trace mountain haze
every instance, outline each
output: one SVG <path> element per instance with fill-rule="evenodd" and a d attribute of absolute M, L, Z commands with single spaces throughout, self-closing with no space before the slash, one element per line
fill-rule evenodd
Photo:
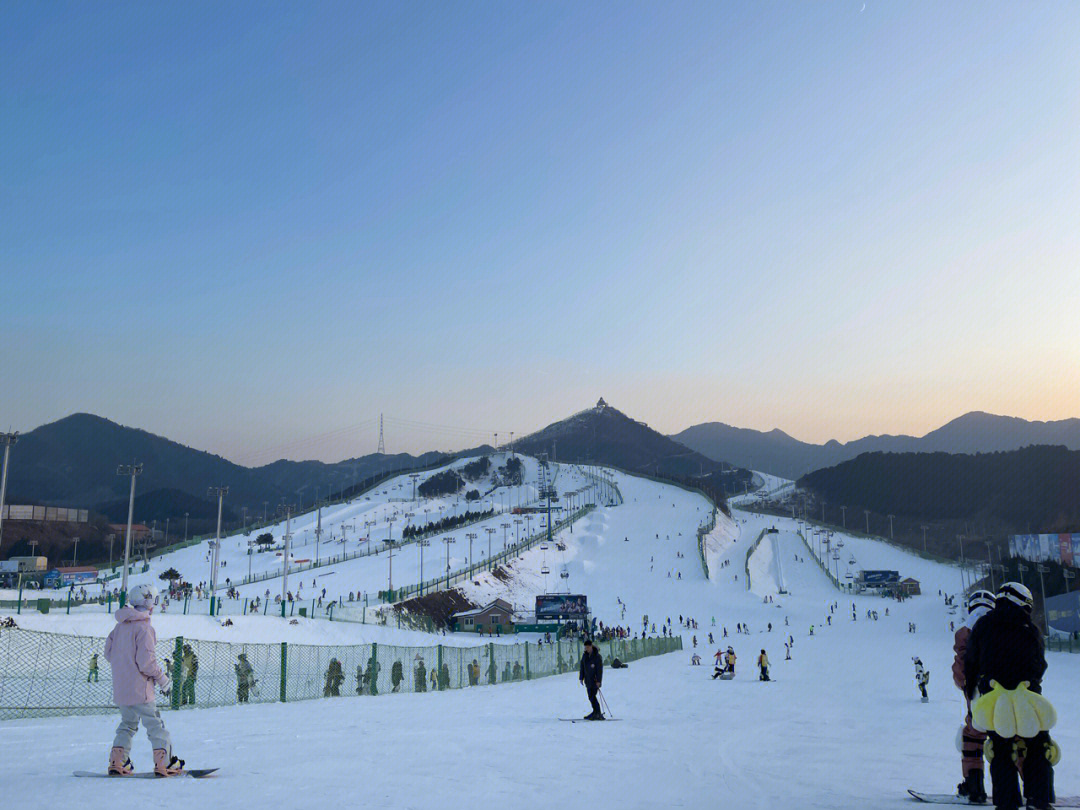
<path fill-rule="evenodd" d="M 905 435 L 887 435 L 867 436 L 844 444 L 834 440 L 821 445 L 799 441 L 779 430 L 766 432 L 734 427 L 717 422 L 695 425 L 671 437 L 708 457 L 795 480 L 811 471 L 836 465 L 868 452 L 917 453 L 937 452 L 970 454 L 1014 450 L 1033 445 L 1054 445 L 1080 451 L 1080 418 L 1043 422 L 971 411 L 920 437 Z"/>

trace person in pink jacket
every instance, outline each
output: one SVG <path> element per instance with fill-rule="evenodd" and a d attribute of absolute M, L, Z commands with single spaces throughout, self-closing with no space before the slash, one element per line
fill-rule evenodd
<path fill-rule="evenodd" d="M 973 804 L 985 803 L 987 796 L 984 783 L 984 745 L 987 734 L 973 727 L 970 701 L 965 698 L 965 721 L 960 734 L 962 761 L 961 759 L 963 781 L 958 785 L 958 795 L 966 798 Z M 952 668 L 954 683 L 963 693 L 965 686 L 965 657 L 968 640 L 976 623 L 994 607 L 995 595 L 985 590 L 976 590 L 967 597 L 968 616 L 954 635 L 954 662 Z"/>
<path fill-rule="evenodd" d="M 121 717 L 109 758 L 108 775 L 129 776 L 135 772 L 128 754 L 141 721 L 152 744 L 155 764 L 154 771 L 157 776 L 171 776 L 181 774 L 184 762 L 173 756 L 171 740 L 156 706 L 155 688 L 159 688 L 166 697 L 170 691 L 170 680 L 156 659 L 156 633 L 149 620 L 158 594 L 152 585 L 137 585 L 129 592 L 126 605 L 114 614 L 117 624 L 106 640 L 104 656 L 112 668 L 113 699 L 120 711 Z"/>

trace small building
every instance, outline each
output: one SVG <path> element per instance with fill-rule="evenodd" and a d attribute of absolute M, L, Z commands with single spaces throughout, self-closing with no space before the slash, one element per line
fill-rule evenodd
<path fill-rule="evenodd" d="M 501 599 L 497 599 L 483 607 L 453 614 L 454 630 L 465 632 L 482 632 L 493 633 L 497 631 L 504 634 L 514 633 L 513 610 L 511 604 Z"/>
<path fill-rule="evenodd" d="M 148 538 L 151 538 L 152 532 L 150 528 L 144 524 L 137 523 L 133 523 L 132 528 L 132 542 L 140 542 Z M 127 524 L 108 524 L 108 532 L 114 536 L 117 540 L 123 541 L 126 536 Z"/>
<path fill-rule="evenodd" d="M 905 596 L 915 596 L 921 594 L 921 586 L 918 580 L 908 577 L 900 581 L 897 586 L 897 590 Z"/>
<path fill-rule="evenodd" d="M 74 585 L 81 585 L 94 583 L 98 577 L 98 569 L 93 566 L 57 567 L 49 571 L 44 578 L 45 587 L 59 588 Z"/>

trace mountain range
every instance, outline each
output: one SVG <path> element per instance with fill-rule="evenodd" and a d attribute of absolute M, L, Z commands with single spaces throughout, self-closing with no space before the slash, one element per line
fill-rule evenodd
<path fill-rule="evenodd" d="M 791 479 L 797 479 L 811 471 L 836 465 L 868 452 L 912 453 L 940 452 L 962 454 L 1008 451 L 1034 445 L 1054 445 L 1080 451 L 1080 418 L 1043 422 L 971 411 L 920 437 L 905 435 L 874 435 L 843 443 L 833 440 L 819 445 L 800 441 L 778 429 L 766 432 L 734 427 L 717 422 L 694 425 L 670 437 L 709 458 Z"/>

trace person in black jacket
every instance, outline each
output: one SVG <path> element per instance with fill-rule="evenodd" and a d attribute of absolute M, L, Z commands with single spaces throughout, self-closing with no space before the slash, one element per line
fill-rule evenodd
<path fill-rule="evenodd" d="M 597 694 L 602 685 L 603 668 L 602 657 L 590 638 L 584 641 L 584 652 L 579 667 L 579 681 L 585 685 L 592 708 L 592 712 L 583 719 L 589 720 L 605 720 L 597 699 Z"/>
<path fill-rule="evenodd" d="M 1041 679 L 1047 667 L 1041 633 L 1031 620 L 1033 600 L 1030 590 L 1021 584 L 1011 582 L 1003 585 L 996 596 L 994 608 L 976 623 L 968 639 L 964 662 L 965 693 L 971 701 L 991 690 L 991 681 L 995 681 L 1007 690 L 1014 690 L 1023 682 L 1028 682 L 1030 691 L 1041 694 Z M 1016 810 L 1024 804 L 1019 788 L 1016 761 L 1023 758 L 1022 773 L 1028 806 L 1044 810 L 1051 806 L 1050 734 L 1044 730 L 1031 738 L 1004 738 L 989 729 L 987 744 L 994 806 L 1000 810 Z"/>

